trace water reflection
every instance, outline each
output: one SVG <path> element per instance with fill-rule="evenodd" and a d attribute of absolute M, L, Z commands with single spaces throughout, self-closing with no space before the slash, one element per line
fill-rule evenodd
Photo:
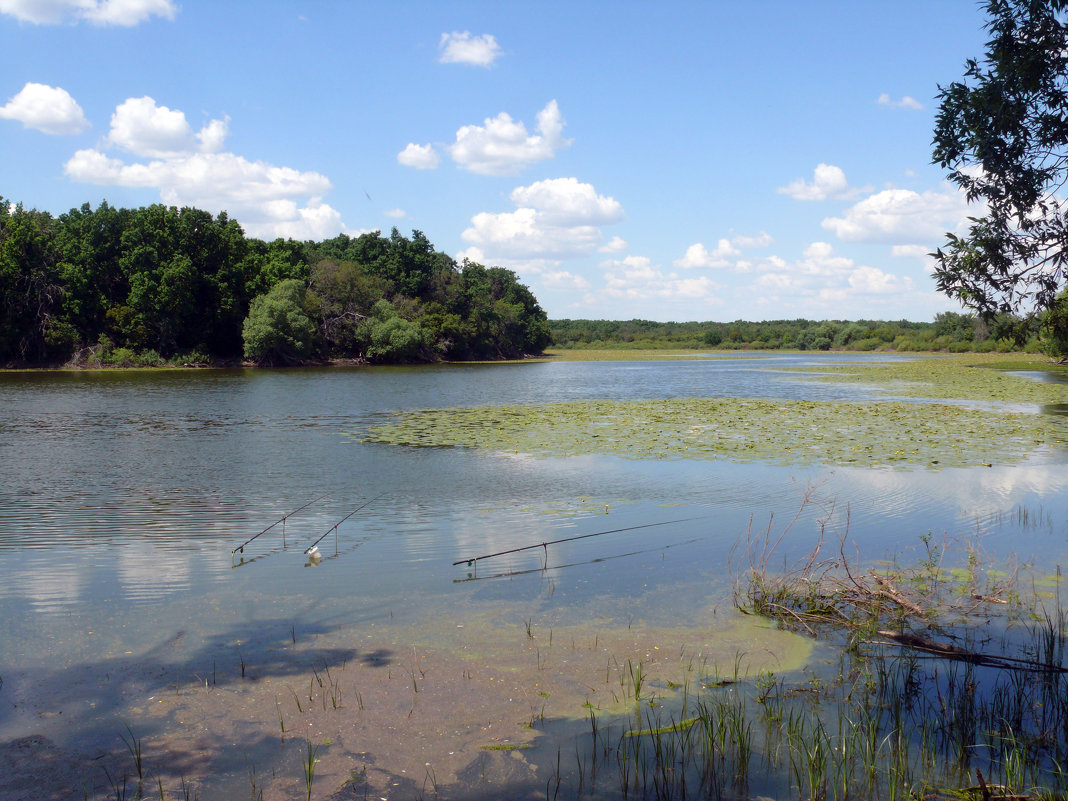
<path fill-rule="evenodd" d="M 486 608 L 513 625 L 534 613 L 577 624 L 634 615 L 665 626 L 729 598 L 727 560 L 741 537 L 790 529 L 781 556 L 808 551 L 822 530 L 848 539 L 868 557 L 883 558 L 918 543 L 920 536 L 981 537 L 991 550 L 1055 562 L 1067 553 L 1063 524 L 1068 517 L 1068 468 L 1060 454 L 1016 466 L 938 471 L 835 469 L 707 462 L 622 460 L 606 456 L 535 459 L 451 448 L 417 449 L 360 443 L 345 434 L 392 410 L 529 401 L 719 396 L 856 400 L 876 394 L 866 387 L 801 382 L 761 368 L 806 365 L 817 370 L 831 356 L 711 358 L 695 362 L 570 363 L 323 371 L 0 374 L 0 620 L 0 676 L 47 668 L 57 683 L 71 678 L 59 665 L 97 664 L 102 655 L 131 653 L 156 669 L 172 660 L 197 671 L 239 647 L 282 673 L 294 670 L 276 650 L 298 632 L 363 633 L 373 625 L 432 627 L 435 614 Z M 453 561 L 573 537 L 588 537 L 481 562 L 474 571 Z M 100 720 L 99 710 L 68 724 L 118 730 L 122 723 Z M 0 740 L 40 723 L 6 721 L 0 713 Z M 270 528 L 235 555 L 232 551 L 285 515 L 285 524 Z M 316 561 L 302 551 L 325 532 Z M 331 658 L 357 655 L 354 649 L 322 652 Z M 643 525 L 649 528 L 601 536 L 600 532 Z"/>

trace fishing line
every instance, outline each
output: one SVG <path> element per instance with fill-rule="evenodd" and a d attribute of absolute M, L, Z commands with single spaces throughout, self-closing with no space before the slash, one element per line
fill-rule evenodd
<path fill-rule="evenodd" d="M 362 509 L 385 496 L 388 492 L 384 492 L 359 506 L 328 529 L 317 539 L 306 548 L 303 553 L 309 555 L 317 551 L 317 545 L 320 542 L 333 531 L 335 532 L 340 525 Z"/>
<path fill-rule="evenodd" d="M 621 528 L 588 534 L 575 536 L 502 551 L 485 555 L 459 560 L 452 563 L 453 566 L 464 564 L 471 565 L 481 559 L 487 559 L 509 554 L 540 548 L 547 548 L 547 546 L 610 534 L 617 533 L 698 520 L 707 519 L 708 515 L 700 516 L 669 521 L 665 521 Z"/>
<path fill-rule="evenodd" d="M 453 579 L 454 584 L 508 577 L 512 577 L 550 571 L 562 570 L 566 568 L 596 564 L 626 557 L 667 550 L 679 546 L 691 544 L 700 541 L 701 538 L 694 538 L 689 540 L 657 547 L 590 559 L 585 561 L 503 572 L 480 576 L 470 574 L 464 579 Z"/>
<path fill-rule="evenodd" d="M 262 535 L 266 533 L 276 526 L 304 509 L 328 496 L 323 495 L 307 503 L 276 521 L 246 541 L 241 545 L 232 550 L 232 555 L 242 551 L 243 554 L 243 548 Z"/>

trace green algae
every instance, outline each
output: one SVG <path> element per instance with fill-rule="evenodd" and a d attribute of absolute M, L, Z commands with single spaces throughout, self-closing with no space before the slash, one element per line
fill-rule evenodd
<path fill-rule="evenodd" d="M 626 401 L 592 401 L 424 410 L 398 414 L 391 421 L 371 427 L 362 438 L 366 441 L 416 447 L 463 447 L 539 457 L 561 457 L 602 454 L 631 459 L 766 461 L 788 464 L 927 466 L 990 466 L 1021 461 L 1037 451 L 1059 447 L 1068 440 L 1068 422 L 1059 417 L 946 404 L 893 401 L 858 403 L 715 398 Z M 1003 377 L 996 372 L 982 371 L 992 379 Z M 1005 377 L 1026 384 L 1021 378 Z"/>

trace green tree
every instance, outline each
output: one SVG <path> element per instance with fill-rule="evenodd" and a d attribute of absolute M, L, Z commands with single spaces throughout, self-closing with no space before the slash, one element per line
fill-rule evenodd
<path fill-rule="evenodd" d="M 295 279 L 288 279 L 279 283 L 267 293 L 256 297 L 252 302 L 243 326 L 244 351 L 245 357 L 263 364 L 271 365 L 297 362 L 313 353 L 315 325 L 304 310 L 307 291 L 303 283 Z"/>
<path fill-rule="evenodd" d="M 423 336 L 419 325 L 400 316 L 392 304 L 382 298 L 375 305 L 371 312 L 369 342 L 366 353 L 367 359 L 377 362 L 400 362 L 416 360 L 423 345 Z"/>
<path fill-rule="evenodd" d="M 21 203 L 9 209 L 7 201 L 0 197 L 0 318 L 0 361 L 41 362 L 65 358 L 73 348 L 77 333 L 63 315 L 64 288 L 57 267 L 58 258 L 54 245 L 54 219 L 47 213 L 24 209 Z"/>
<path fill-rule="evenodd" d="M 1068 240 L 1068 207 L 1055 195 L 1068 179 L 1068 25 L 1064 19 L 1068 0 L 987 0 L 989 42 L 983 59 L 967 61 L 963 80 L 940 88 L 933 154 L 934 162 L 950 170 L 949 179 L 963 189 L 969 201 L 981 202 L 986 210 L 973 218 L 966 236 L 947 235 L 945 246 L 936 253 L 936 277 L 939 290 L 987 316 L 1024 307 L 1049 308 L 1064 282 Z"/>

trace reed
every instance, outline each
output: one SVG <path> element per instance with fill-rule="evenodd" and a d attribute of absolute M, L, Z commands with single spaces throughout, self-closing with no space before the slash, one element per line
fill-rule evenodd
<path fill-rule="evenodd" d="M 317 748 L 309 741 L 306 750 L 302 764 L 306 793 L 306 801 L 310 801 L 312 793 L 314 779 Z"/>

